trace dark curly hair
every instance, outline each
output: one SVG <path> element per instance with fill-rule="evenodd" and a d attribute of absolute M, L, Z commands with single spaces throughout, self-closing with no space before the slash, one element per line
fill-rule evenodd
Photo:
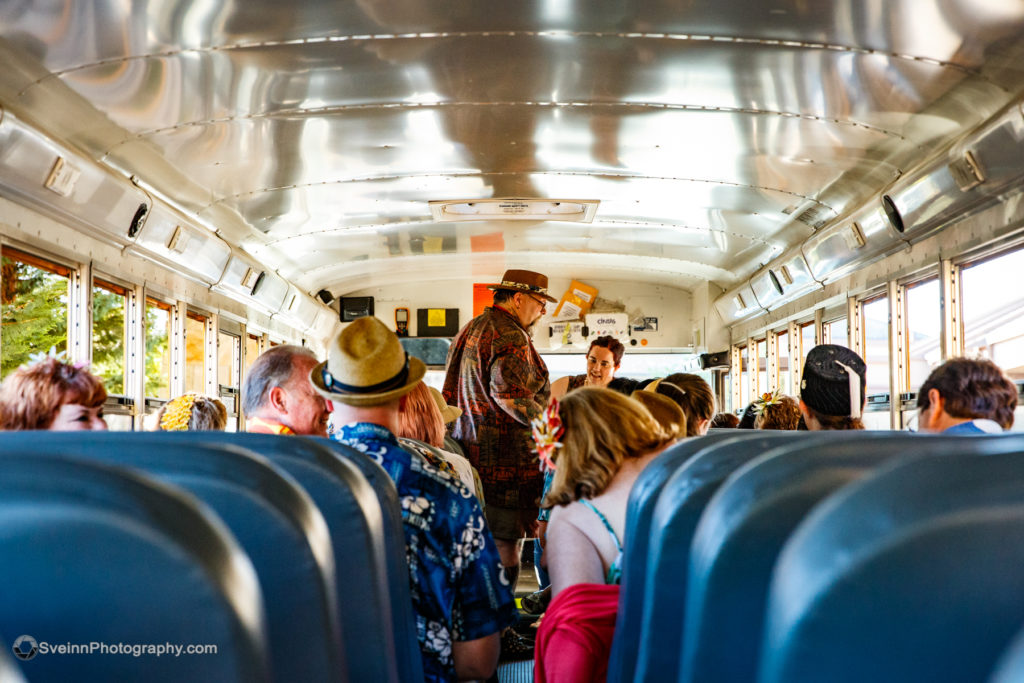
<path fill-rule="evenodd" d="M 595 346 L 607 348 L 613 355 L 615 367 L 620 364 L 625 351 L 625 347 L 619 340 L 612 336 L 602 336 L 593 340 L 588 348 L 588 353 Z"/>
<path fill-rule="evenodd" d="M 930 406 L 928 392 L 934 388 L 944 400 L 944 411 L 953 417 L 964 419 L 991 419 L 1005 429 L 1010 429 L 1014 421 L 1014 413 L 1017 403 L 1017 387 L 996 364 L 987 359 L 953 358 L 934 369 L 918 391 L 917 405 L 922 411 Z"/>

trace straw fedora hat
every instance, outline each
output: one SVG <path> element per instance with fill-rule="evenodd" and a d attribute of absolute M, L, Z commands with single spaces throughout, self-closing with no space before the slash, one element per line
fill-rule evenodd
<path fill-rule="evenodd" d="M 456 420 L 462 415 L 463 411 L 459 408 L 455 406 L 448 405 L 440 391 L 432 386 L 428 388 L 435 403 L 441 412 L 444 423 L 448 424 Z"/>
<path fill-rule="evenodd" d="M 397 336 L 375 317 L 369 316 L 357 319 L 344 328 L 334 340 L 328 352 L 328 359 L 314 367 L 310 375 L 310 380 L 316 390 L 326 399 L 356 406 L 373 406 L 389 402 L 409 392 L 423 379 L 426 369 L 422 361 L 407 354 L 402 347 Z"/>
<path fill-rule="evenodd" d="M 488 287 L 492 290 L 505 290 L 522 292 L 537 295 L 552 303 L 556 303 L 557 299 L 553 298 L 547 293 L 548 287 L 548 278 L 543 274 L 527 270 L 510 269 L 505 271 L 500 283 Z"/>

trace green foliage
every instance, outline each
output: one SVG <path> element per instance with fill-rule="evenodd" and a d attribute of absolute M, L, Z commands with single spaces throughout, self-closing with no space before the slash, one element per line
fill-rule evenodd
<path fill-rule="evenodd" d="M 93 360 L 91 368 L 93 373 L 103 378 L 108 392 L 112 394 L 125 394 L 125 382 L 124 311 L 125 301 L 123 296 L 94 286 L 93 291 Z"/>
<path fill-rule="evenodd" d="M 152 307 L 147 307 L 146 316 L 145 396 L 169 399 L 169 387 L 168 383 L 169 369 L 169 349 L 168 330 L 169 316 L 165 311 Z"/>
<path fill-rule="evenodd" d="M 67 351 L 68 279 L 33 266 L 4 257 L 2 261 L 2 341 L 2 366 L 0 372 L 4 378 L 11 371 L 28 362 L 31 354 L 45 352 L 52 347 L 59 351 Z"/>

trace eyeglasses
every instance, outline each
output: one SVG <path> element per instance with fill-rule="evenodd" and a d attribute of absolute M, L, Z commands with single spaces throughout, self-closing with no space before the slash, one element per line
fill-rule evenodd
<path fill-rule="evenodd" d="M 529 293 L 523 292 L 528 296 L 540 305 L 542 311 L 546 311 L 547 301 L 543 299 L 540 299 Z"/>

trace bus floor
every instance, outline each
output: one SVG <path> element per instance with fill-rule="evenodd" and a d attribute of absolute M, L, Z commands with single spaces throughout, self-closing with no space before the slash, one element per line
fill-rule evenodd
<path fill-rule="evenodd" d="M 532 641 L 536 635 L 535 624 L 538 620 L 538 616 L 527 613 L 520 607 L 520 599 L 538 590 L 540 586 L 534 562 L 534 539 L 528 539 L 524 542 L 521 557 L 521 569 L 515 592 L 517 611 L 517 621 L 513 628 L 522 635 Z M 496 679 L 500 683 L 533 683 L 533 658 L 523 660 L 502 662 L 498 666 Z"/>

